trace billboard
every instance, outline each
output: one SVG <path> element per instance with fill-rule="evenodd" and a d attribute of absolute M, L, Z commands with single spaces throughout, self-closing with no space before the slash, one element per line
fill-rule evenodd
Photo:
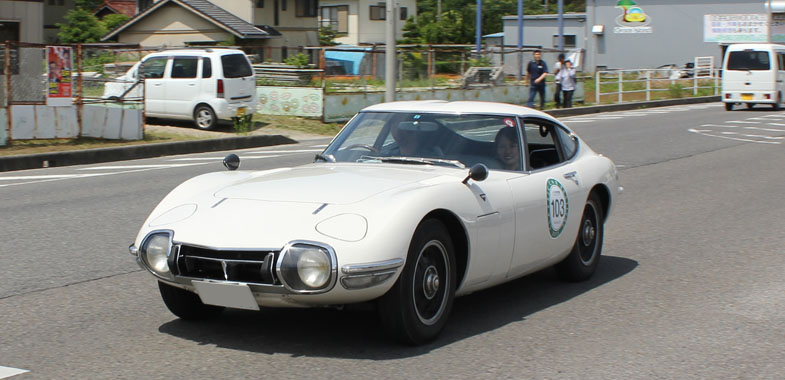
<path fill-rule="evenodd" d="M 47 83 L 47 100 L 46 104 L 50 106 L 67 106 L 72 105 L 72 66 L 72 48 L 63 46 L 46 46 L 46 53 Z"/>
<path fill-rule="evenodd" d="M 756 42 L 768 42 L 769 34 L 769 24 L 768 15 L 764 14 L 708 14 L 704 16 L 704 42 L 731 43 Z"/>

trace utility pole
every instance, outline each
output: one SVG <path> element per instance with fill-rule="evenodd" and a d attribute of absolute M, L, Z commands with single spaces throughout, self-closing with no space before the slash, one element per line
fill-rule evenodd
<path fill-rule="evenodd" d="M 563 42 L 564 40 L 564 23 L 563 4 L 563 0 L 558 0 L 557 4 L 558 12 L 558 49 L 563 52 L 564 46 Z"/>
<path fill-rule="evenodd" d="M 437 0 L 437 21 L 440 21 L 441 17 L 442 10 L 441 7 L 441 0 Z"/>
<path fill-rule="evenodd" d="M 395 30 L 395 7 L 394 0 L 387 0 L 386 5 L 386 10 L 385 14 L 386 18 L 386 34 L 385 57 L 385 83 L 386 87 L 385 96 L 385 102 L 390 102 L 395 101 L 396 94 L 395 90 L 396 84 L 396 72 L 397 66 Z"/>
<path fill-rule="evenodd" d="M 517 19 L 518 37 L 517 41 L 518 57 L 518 61 L 517 80 L 521 81 L 522 77 L 523 65 L 523 6 L 523 0 L 518 0 L 517 15 Z"/>
<path fill-rule="evenodd" d="M 476 0 L 476 49 L 477 59 L 479 59 L 481 54 L 481 47 L 482 25 L 482 0 Z"/>

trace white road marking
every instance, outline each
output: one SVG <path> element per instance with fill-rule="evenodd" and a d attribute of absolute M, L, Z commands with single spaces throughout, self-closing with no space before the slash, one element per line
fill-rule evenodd
<path fill-rule="evenodd" d="M 315 145 L 309 146 L 312 148 L 324 148 L 328 146 L 328 144 L 323 144 L 321 145 Z"/>
<path fill-rule="evenodd" d="M 785 129 L 771 128 L 753 127 L 749 126 L 751 127 L 744 127 L 744 129 L 750 129 L 767 131 L 774 132 L 781 132 L 785 131 Z"/>
<path fill-rule="evenodd" d="M 0 379 L 2 379 L 10 377 L 24 373 L 29 372 L 29 370 L 20 369 L 0 366 Z"/>
<path fill-rule="evenodd" d="M 171 168 L 171 166 L 164 166 L 162 167 L 156 167 L 144 168 L 103 173 L 96 173 L 58 176 L 49 176 L 50 178 L 35 178 L 40 176 L 23 176 L 1 177 L 0 178 L 1 179 L 23 180 L 34 179 L 38 180 L 6 184 L 0 184 L 0 187 L 6 187 L 54 181 L 72 179 L 79 179 L 83 178 L 105 176 L 138 172 Z M 195 163 L 189 165 L 204 165 L 208 163 Z"/>
<path fill-rule="evenodd" d="M 725 125 L 709 124 L 700 125 L 703 127 L 712 127 L 729 128 L 739 128 L 739 126 L 731 125 Z"/>
<path fill-rule="evenodd" d="M 301 149 L 299 150 L 263 150 L 246 152 L 246 153 L 251 154 L 256 154 L 277 153 L 303 153 L 316 152 L 320 152 L 324 149 Z"/>
<path fill-rule="evenodd" d="M 758 124 L 761 122 L 745 121 L 724 121 L 727 123 L 732 123 L 749 124 Z"/>
<path fill-rule="evenodd" d="M 762 141 L 744 138 L 731 137 L 727 136 L 710 134 L 703 131 L 692 128 L 689 128 L 688 131 L 694 133 L 706 136 L 722 138 L 738 141 L 765 144 L 781 144 L 777 141 Z M 729 132 L 732 133 L 734 132 Z"/>
<path fill-rule="evenodd" d="M 768 125 L 779 126 L 785 126 L 785 124 L 781 123 L 767 123 Z"/>
<path fill-rule="evenodd" d="M 598 120 L 566 120 L 564 121 L 566 124 L 575 123 L 585 123 L 594 122 Z"/>
<path fill-rule="evenodd" d="M 114 170 L 121 169 L 119 170 L 128 169 L 156 169 L 161 168 L 184 167 L 198 165 L 199 164 L 157 164 L 153 165 L 129 165 L 125 166 L 119 165 L 105 166 L 82 168 L 76 169 L 80 171 L 89 170 Z"/>
<path fill-rule="evenodd" d="M 220 162 L 224 159 L 223 155 L 222 157 L 204 157 L 182 158 L 172 159 L 168 161 L 207 161 Z M 244 156 L 239 156 L 241 160 L 259 159 L 264 158 L 269 158 L 280 157 L 283 155 L 277 155 L 255 156 L 250 156 L 252 155 L 247 156 L 243 155 Z"/>

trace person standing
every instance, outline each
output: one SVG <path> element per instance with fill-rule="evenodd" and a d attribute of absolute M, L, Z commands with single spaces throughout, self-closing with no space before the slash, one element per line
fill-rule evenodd
<path fill-rule="evenodd" d="M 557 76 L 560 80 L 562 93 L 563 93 L 563 108 L 572 108 L 572 97 L 577 83 L 576 76 L 576 72 L 570 60 L 565 60 L 562 67 Z"/>
<path fill-rule="evenodd" d="M 527 74 L 529 79 L 530 91 L 529 98 L 527 104 L 528 107 L 533 107 L 534 97 L 539 93 L 540 99 L 540 110 L 544 109 L 545 103 L 545 89 L 546 79 L 548 72 L 547 64 L 541 59 L 542 55 L 541 50 L 535 50 L 533 54 L 533 60 L 528 63 L 527 68 Z"/>
<path fill-rule="evenodd" d="M 559 75 L 558 75 L 560 71 L 564 64 L 565 59 L 565 55 L 561 52 L 558 56 L 558 60 L 554 65 L 555 89 L 554 97 L 555 107 L 558 108 L 562 107 L 561 98 L 561 94 L 562 90 L 561 85 L 561 81 Z"/>

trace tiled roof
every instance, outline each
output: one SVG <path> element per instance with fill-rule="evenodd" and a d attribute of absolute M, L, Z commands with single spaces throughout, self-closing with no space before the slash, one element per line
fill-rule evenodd
<path fill-rule="evenodd" d="M 265 30 L 258 28 L 244 20 L 206 0 L 161 0 L 138 14 L 119 27 L 102 37 L 102 40 L 107 40 L 115 36 L 122 31 L 168 3 L 176 4 L 212 22 L 242 39 L 249 39 L 268 38 L 276 35 Z"/>

